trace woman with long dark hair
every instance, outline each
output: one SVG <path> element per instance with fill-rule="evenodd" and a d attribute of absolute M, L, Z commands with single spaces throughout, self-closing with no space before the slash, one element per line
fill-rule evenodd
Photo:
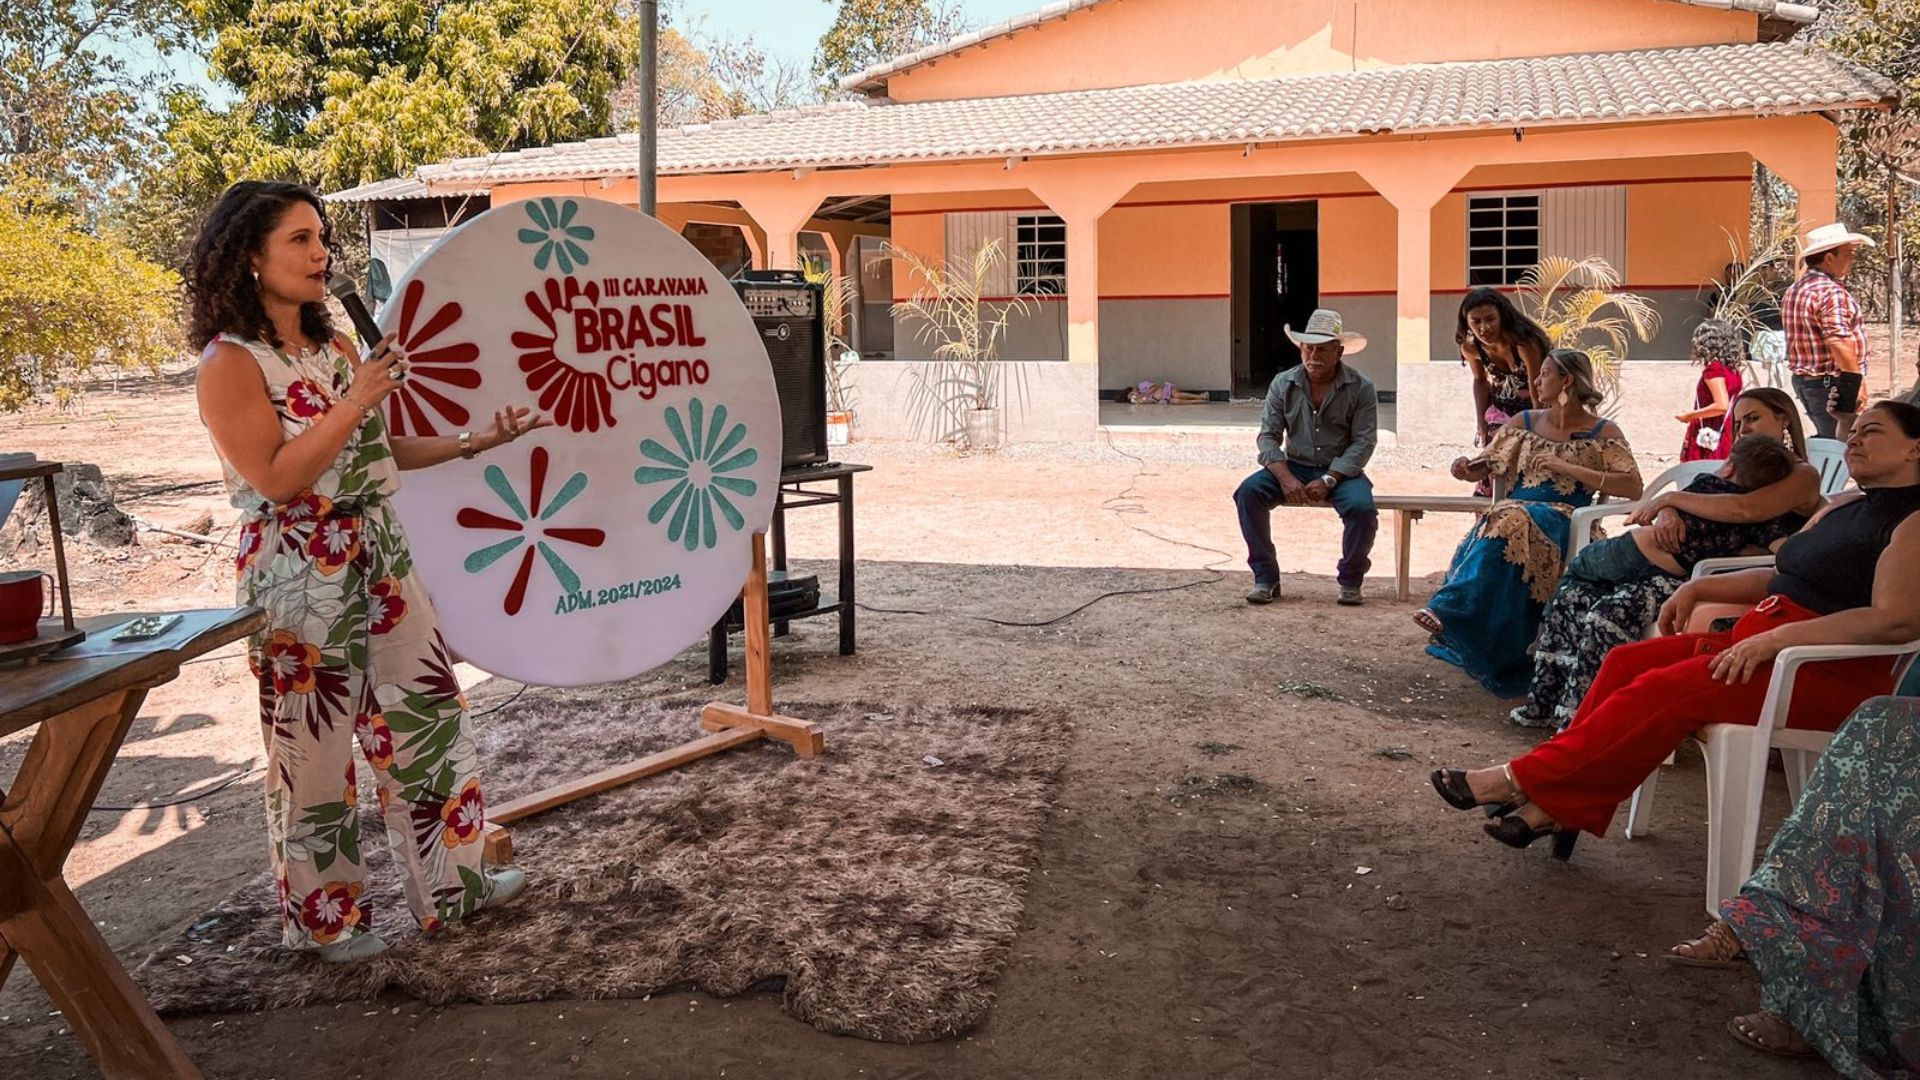
<path fill-rule="evenodd" d="M 1491 435 L 1511 418 L 1534 406 L 1533 385 L 1543 361 L 1553 347 L 1544 331 L 1495 288 L 1479 287 L 1467 293 L 1458 311 L 1455 341 L 1474 380 L 1472 392 L 1475 408 L 1476 446 L 1486 446 Z"/>
<path fill-rule="evenodd" d="M 497 413 L 490 430 L 443 437 L 389 438 L 378 409 L 406 376 L 406 355 L 388 338 L 364 364 L 333 329 L 324 303 L 333 259 L 332 230 L 318 196 L 297 184 L 248 181 L 231 186 L 205 219 L 192 253 L 190 340 L 201 353 L 197 384 L 200 412 L 218 454 L 241 526 L 237 563 L 240 602 L 265 609 L 270 623 L 250 644 L 266 751 L 265 795 L 272 864 L 278 883 L 285 944 L 339 963 L 384 951 L 364 902 L 355 741 L 375 773 L 379 804 L 412 915 L 426 930 L 512 898 L 525 886 L 519 871 L 482 871 L 484 807 L 463 695 L 390 498 L 401 470 L 423 468 L 499 446 L 549 422 L 518 407 Z"/>

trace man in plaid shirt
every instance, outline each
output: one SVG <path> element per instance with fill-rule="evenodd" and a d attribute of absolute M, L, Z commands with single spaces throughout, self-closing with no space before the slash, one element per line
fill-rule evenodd
<path fill-rule="evenodd" d="M 1867 344 L 1862 313 L 1843 283 L 1855 264 L 1859 246 L 1873 247 L 1873 241 L 1837 223 L 1814 228 L 1805 239 L 1801 255 L 1807 271 L 1786 292 L 1781 300 L 1782 321 L 1787 343 L 1787 357 L 1795 389 L 1819 437 L 1844 439 L 1849 435 L 1858 405 Z"/>

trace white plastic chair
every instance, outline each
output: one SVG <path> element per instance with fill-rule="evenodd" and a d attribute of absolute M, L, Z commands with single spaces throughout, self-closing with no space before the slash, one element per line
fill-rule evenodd
<path fill-rule="evenodd" d="M 1841 440 L 1824 438 L 1813 438 L 1808 440 L 1807 461 L 1820 470 L 1822 495 L 1830 497 L 1839 493 L 1850 483 L 1850 471 L 1845 460 L 1845 445 Z"/>
<path fill-rule="evenodd" d="M 1769 688 L 1756 725 L 1710 724 L 1696 735 L 1706 759 L 1709 818 L 1708 869 L 1704 903 L 1709 914 L 1718 917 L 1720 903 L 1732 895 L 1752 872 L 1770 748 L 1781 750 L 1790 798 L 1796 803 L 1819 755 L 1831 739 L 1831 732 L 1788 729 L 1785 724 L 1795 678 L 1801 665 L 1811 662 L 1870 657 L 1887 657 L 1896 687 L 1920 654 L 1920 639 L 1894 645 L 1852 645 L 1796 646 L 1782 650 L 1775 659 Z"/>
<path fill-rule="evenodd" d="M 1663 471 L 1644 487 L 1642 498 L 1636 501 L 1600 502 L 1573 510 L 1567 559 L 1571 560 L 1581 549 L 1593 540 L 1593 527 L 1602 518 L 1627 515 L 1637 510 L 1648 500 L 1667 490 L 1682 488 L 1701 475 L 1716 472 L 1726 465 L 1722 460 L 1701 460 L 1677 464 Z"/>

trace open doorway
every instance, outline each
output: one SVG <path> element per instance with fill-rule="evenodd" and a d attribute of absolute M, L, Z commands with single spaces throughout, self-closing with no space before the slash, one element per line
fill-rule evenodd
<path fill-rule="evenodd" d="M 1233 391 L 1236 396 L 1262 397 L 1276 374 L 1300 363 L 1299 351 L 1285 335 L 1284 326 L 1301 327 L 1319 303 L 1317 202 L 1236 204 L 1231 209 L 1232 247 Z"/>

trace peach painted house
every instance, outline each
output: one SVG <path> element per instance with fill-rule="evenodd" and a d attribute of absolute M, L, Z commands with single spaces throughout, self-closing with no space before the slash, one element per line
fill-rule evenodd
<path fill-rule="evenodd" d="M 1812 6 L 1775 0 L 1067 0 L 848 78 L 859 101 L 662 132 L 659 214 L 723 263 L 791 267 L 810 248 L 857 276 L 862 298 L 854 322 L 861 431 L 878 437 L 914 435 L 907 390 L 925 349 L 886 314 L 916 283 L 879 254 L 884 240 L 929 256 L 961 257 L 997 238 L 1012 256 L 995 291 L 1035 299 L 1008 339 L 1012 439 L 1093 439 L 1102 396 L 1148 377 L 1232 397 L 1256 397 L 1292 354 L 1280 330 L 1318 305 L 1336 307 L 1374 343 L 1354 361 L 1391 401 L 1398 438 L 1460 440 L 1471 425 L 1452 324 L 1461 295 L 1473 284 L 1507 285 L 1542 254 L 1604 255 L 1661 308 L 1666 327 L 1629 362 L 1628 393 L 1638 364 L 1677 369 L 1705 288 L 1728 260 L 1727 235 L 1748 235 L 1755 161 L 1795 188 L 1806 224 L 1834 217 L 1837 112 L 1890 103 L 1890 82 L 1791 39 L 1816 14 Z M 558 193 L 633 202 L 636 146 L 625 136 L 421 167 L 422 194 L 485 189 L 493 205 Z"/>

